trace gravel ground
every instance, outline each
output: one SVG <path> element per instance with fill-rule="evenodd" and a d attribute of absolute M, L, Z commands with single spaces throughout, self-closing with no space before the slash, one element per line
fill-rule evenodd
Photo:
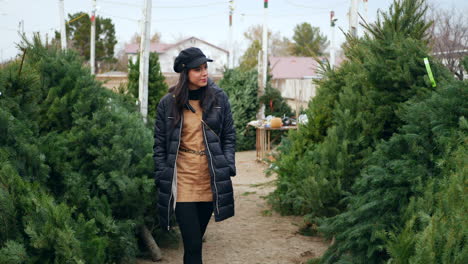
<path fill-rule="evenodd" d="M 235 195 L 235 216 L 221 222 L 215 222 L 213 217 L 208 226 L 203 247 L 203 260 L 205 264 L 301 264 L 312 258 L 321 256 L 328 247 L 328 243 L 319 237 L 303 236 L 297 232 L 302 223 L 302 217 L 286 216 L 281 216 L 270 208 L 262 197 L 274 190 L 272 183 L 274 176 L 266 177 L 263 172 L 267 165 L 255 162 L 255 151 L 236 152 L 236 163 L 238 175 L 232 178 Z M 182 240 L 177 249 L 162 248 L 163 260 L 154 263 L 167 264 L 182 263 L 183 251 Z M 153 262 L 146 260 L 139 260 L 137 264 L 148 264 Z"/>

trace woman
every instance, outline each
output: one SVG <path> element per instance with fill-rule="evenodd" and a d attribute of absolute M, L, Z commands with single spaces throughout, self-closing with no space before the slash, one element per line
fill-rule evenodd
<path fill-rule="evenodd" d="M 184 264 L 191 263 L 202 263 L 202 239 L 213 211 L 216 223 L 234 215 L 234 200 L 232 184 L 230 177 L 236 175 L 235 160 L 235 131 L 230 106 L 227 95 L 213 82 L 208 77 L 208 67 L 207 62 L 213 62 L 206 57 L 200 49 L 192 47 L 180 52 L 174 62 L 174 71 L 180 74 L 178 82 L 161 100 L 157 109 L 157 117 L 155 125 L 154 144 L 155 178 L 159 193 L 158 206 L 161 226 L 170 230 L 170 217 L 174 211 L 182 235 L 184 246 Z"/>

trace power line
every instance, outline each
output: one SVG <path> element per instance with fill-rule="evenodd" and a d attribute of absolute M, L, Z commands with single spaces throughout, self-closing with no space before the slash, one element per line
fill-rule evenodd
<path fill-rule="evenodd" d="M 337 3 L 332 7 L 321 7 L 305 5 L 296 3 L 291 0 L 284 0 L 286 3 L 292 6 L 303 8 L 319 9 L 324 10 L 330 10 L 330 8 L 336 7 L 340 5 L 346 4 L 349 1 L 344 1 Z"/>
<path fill-rule="evenodd" d="M 168 6 L 156 6 L 152 7 L 153 9 L 166 8 L 175 8 L 179 9 L 184 8 L 189 8 L 206 7 L 210 7 L 214 5 L 223 5 L 229 3 L 226 1 L 218 1 L 216 2 L 206 3 L 202 4 L 190 5 Z M 110 1 L 104 0 L 106 1 L 100 1 L 100 2 L 119 5 L 125 6 L 136 7 L 142 7 L 139 5 L 135 4 L 131 4 L 122 2 L 114 1 Z"/>
<path fill-rule="evenodd" d="M 200 16 L 194 17 L 186 17 L 182 19 L 176 19 L 178 18 L 170 19 L 162 19 L 152 20 L 155 22 L 168 22 L 166 21 L 172 22 L 170 21 L 183 22 L 190 21 L 196 19 L 208 18 L 213 17 L 224 16 L 226 15 L 218 12 L 213 14 Z"/>
<path fill-rule="evenodd" d="M 312 15 L 325 14 L 329 12 L 325 10 L 324 11 L 320 11 L 308 13 L 300 14 L 286 14 L 284 13 L 280 15 L 271 14 L 269 15 L 274 16 L 275 20 L 277 18 L 287 17 L 302 16 L 310 16 Z M 248 17 L 259 17 L 262 15 L 260 14 L 251 14 L 241 13 L 238 15 Z"/>
<path fill-rule="evenodd" d="M 124 6 L 137 7 L 141 8 L 141 5 L 127 3 L 114 1 L 99 1 L 99 2 L 112 4 Z"/>
<path fill-rule="evenodd" d="M 135 22 L 139 22 L 139 20 L 137 19 L 126 17 L 120 16 L 105 12 L 101 11 L 99 11 L 99 13 L 109 16 L 117 18 L 131 21 Z"/>
<path fill-rule="evenodd" d="M 153 19 L 152 22 L 160 23 L 163 22 L 185 22 L 200 19 L 207 18 L 220 17 L 225 15 L 221 13 L 215 13 L 217 14 L 206 15 L 194 17 L 188 17 L 181 19 L 176 18 L 162 19 Z M 318 11 L 320 12 L 316 12 L 304 14 L 296 14 L 278 15 L 274 15 L 275 19 L 279 19 L 293 17 L 309 17 L 312 15 L 326 14 L 329 11 Z M 139 22 L 139 20 L 133 18 L 115 15 L 107 12 L 100 11 L 101 14 L 112 17 L 120 19 L 122 19 L 134 22 Z M 259 14 L 248 14 L 242 13 L 238 15 L 244 17 L 258 17 L 261 15 Z"/>
<path fill-rule="evenodd" d="M 193 20 L 198 19 L 208 18 L 213 17 L 223 16 L 223 14 L 221 13 L 214 13 L 216 14 L 211 14 L 207 15 L 192 17 L 186 17 L 182 19 L 175 18 L 163 19 L 155 19 L 151 21 L 153 22 L 184 22 Z M 137 22 L 139 22 L 139 20 L 132 18 L 127 17 L 119 16 L 109 13 L 100 11 L 100 13 L 105 15 L 113 17 L 127 20 Z"/>
<path fill-rule="evenodd" d="M 214 5 L 223 5 L 228 4 L 228 1 L 220 1 L 216 2 L 207 3 L 203 4 L 193 5 L 173 6 L 156 6 L 153 8 L 188 8 L 205 7 L 210 7 Z"/>

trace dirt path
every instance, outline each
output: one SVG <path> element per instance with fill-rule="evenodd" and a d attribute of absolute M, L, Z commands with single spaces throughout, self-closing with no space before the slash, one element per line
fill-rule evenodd
<path fill-rule="evenodd" d="M 216 223 L 212 217 L 207 229 L 206 238 L 203 247 L 203 258 L 205 264 L 295 264 L 305 263 L 310 258 L 321 256 L 329 245 L 320 238 L 304 236 L 297 233 L 298 227 L 302 222 L 302 217 L 279 216 L 276 212 L 272 212 L 263 197 L 275 189 L 271 183 L 274 177 L 265 177 L 263 172 L 265 165 L 255 162 L 255 151 L 236 152 L 237 176 L 233 178 L 235 197 L 235 216 L 224 221 Z M 178 249 L 163 249 L 163 260 L 156 263 L 165 264 L 175 264 L 182 263 L 183 249 L 182 240 Z M 153 262 L 141 260 L 138 264 L 148 264 Z"/>

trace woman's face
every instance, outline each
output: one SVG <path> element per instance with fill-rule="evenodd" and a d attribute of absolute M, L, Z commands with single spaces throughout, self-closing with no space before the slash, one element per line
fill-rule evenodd
<path fill-rule="evenodd" d="M 188 74 L 189 82 L 189 88 L 190 90 L 194 90 L 198 89 L 207 85 L 208 77 L 208 68 L 207 63 L 205 63 L 195 68 L 189 70 Z"/>

